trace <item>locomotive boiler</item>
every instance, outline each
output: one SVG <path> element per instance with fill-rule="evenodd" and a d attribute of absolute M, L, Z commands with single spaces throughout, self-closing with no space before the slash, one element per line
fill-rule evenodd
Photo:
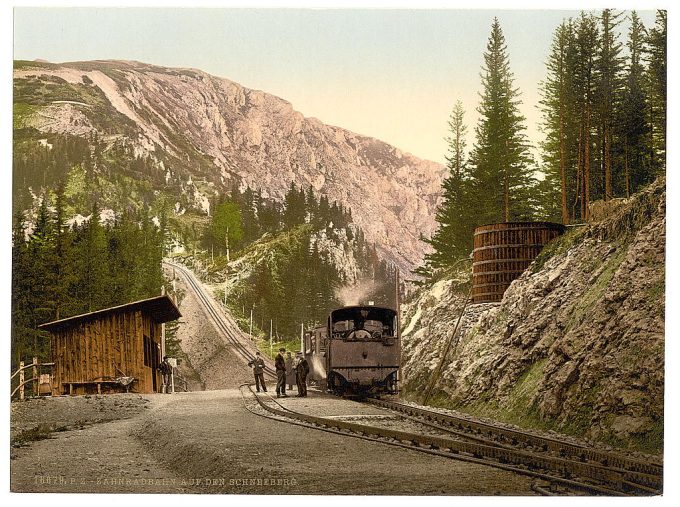
<path fill-rule="evenodd" d="M 340 395 L 367 396 L 385 394 L 393 394 L 397 392 L 397 374 L 399 367 L 401 346 L 398 328 L 397 313 L 393 309 L 374 306 L 350 306 L 334 310 L 330 313 L 325 326 L 318 327 L 306 334 L 304 340 L 304 352 L 310 366 L 310 379 L 317 382 L 321 387 Z"/>

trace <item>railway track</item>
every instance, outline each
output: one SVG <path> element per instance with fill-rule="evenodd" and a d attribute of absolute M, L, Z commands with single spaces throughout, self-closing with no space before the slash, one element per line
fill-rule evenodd
<path fill-rule="evenodd" d="M 164 261 L 165 265 L 180 273 L 186 282 L 191 288 L 217 329 L 227 340 L 232 345 L 234 350 L 242 359 L 246 364 L 255 357 L 255 352 L 246 345 L 249 341 L 243 334 L 231 317 L 227 314 L 216 308 L 212 297 L 206 293 L 190 271 L 183 266 L 170 262 Z M 276 379 L 276 372 L 269 362 L 265 357 L 265 374 Z"/>
<path fill-rule="evenodd" d="M 491 441 L 537 449 L 553 453 L 557 455 L 585 462 L 594 462 L 628 471 L 637 472 L 649 475 L 662 475 L 664 469 L 660 464 L 634 459 L 619 453 L 605 451 L 571 443 L 561 439 L 541 436 L 480 421 L 448 414 L 391 400 L 377 399 L 371 399 L 366 402 L 379 407 L 385 408 L 414 417 L 420 420 L 438 423 L 437 427 L 445 429 L 453 429 Z"/>
<path fill-rule="evenodd" d="M 370 400 L 371 404 L 403 415 L 440 432 L 445 432 L 447 436 L 410 432 L 299 413 L 285 407 L 269 396 L 257 396 L 249 384 L 248 389 L 260 408 L 276 419 L 312 428 L 416 450 L 436 455 L 490 466 L 534 477 L 562 490 L 557 494 L 562 494 L 566 491 L 600 495 L 653 495 L 661 493 L 663 469 L 661 465 L 633 459 L 623 455 L 577 445 L 557 439 L 540 436 L 487 423 L 454 416 L 389 400 Z M 176 263 L 164 263 L 180 274 L 195 293 L 210 319 L 246 363 L 254 358 L 254 351 L 246 345 L 249 341 L 227 314 L 216 308 L 211 296 L 206 293 L 190 271 Z M 274 369 L 268 363 L 264 370 L 268 376 L 275 377 Z M 537 486 L 535 491 L 546 494 L 551 492 L 545 487 Z"/>
<path fill-rule="evenodd" d="M 499 447 L 510 450 L 515 449 L 529 452 L 533 455 L 542 455 L 549 459 L 574 463 L 574 472 L 583 473 L 592 478 L 610 477 L 610 482 L 619 484 L 623 491 L 638 491 L 642 494 L 660 494 L 663 487 L 663 467 L 659 464 L 631 458 L 620 453 L 611 452 L 575 444 L 556 438 L 546 437 L 485 422 L 443 413 L 390 400 L 371 399 L 366 401 L 372 405 L 399 413 L 441 431 L 447 431 L 457 436 L 491 446 Z"/>
<path fill-rule="evenodd" d="M 543 453 L 497 446 L 456 438 L 436 436 L 431 434 L 402 431 L 391 428 L 367 425 L 335 418 L 322 417 L 298 412 L 283 406 L 269 395 L 257 395 L 252 389 L 252 385 L 242 385 L 242 393 L 245 402 L 244 388 L 248 390 L 250 395 L 267 414 L 250 411 L 261 416 L 268 416 L 277 420 L 343 435 L 384 443 L 444 457 L 490 466 L 532 477 L 544 481 L 552 487 L 562 488 L 560 494 L 571 493 L 615 496 L 659 494 L 658 490 L 627 480 L 620 470 L 604 466 L 548 456 Z M 550 492 L 544 487 L 538 487 L 537 491 Z"/>

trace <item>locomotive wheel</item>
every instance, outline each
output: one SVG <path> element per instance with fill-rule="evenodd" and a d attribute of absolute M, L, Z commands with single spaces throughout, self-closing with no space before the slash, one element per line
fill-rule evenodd
<path fill-rule="evenodd" d="M 334 394 L 338 396 L 343 396 L 345 391 L 342 380 L 334 373 L 332 371 L 328 377 L 328 390 Z"/>

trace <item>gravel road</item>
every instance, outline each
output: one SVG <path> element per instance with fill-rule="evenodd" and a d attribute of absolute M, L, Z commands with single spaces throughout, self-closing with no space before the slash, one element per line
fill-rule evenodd
<path fill-rule="evenodd" d="M 147 414 L 172 401 L 171 396 L 115 394 L 111 395 L 46 398 L 13 403 L 11 411 L 11 435 L 12 445 L 10 469 L 10 489 L 14 492 L 115 493 L 164 493 L 188 491 L 187 487 L 179 487 L 178 477 L 155 459 L 133 435 L 135 428 L 145 420 Z M 44 439 L 25 443 L 27 433 L 34 432 L 37 427 Z M 57 433 L 43 434 L 50 429 L 56 429 Z"/>
<path fill-rule="evenodd" d="M 531 495 L 530 479 L 491 468 L 424 454 L 414 451 L 287 424 L 255 415 L 246 410 L 239 389 L 222 390 L 147 396 L 144 408 L 128 418 L 57 433 L 52 438 L 15 449 L 11 465 L 11 490 L 27 492 L 90 492 L 279 494 L 475 495 Z M 323 405 L 328 415 L 348 417 L 377 412 L 372 408 L 359 409 L 356 403 L 330 398 L 317 398 L 314 393 L 307 399 L 290 398 L 283 401 L 292 408 L 307 412 Z M 70 402 L 88 404 L 84 397 L 73 397 Z M 42 402 L 48 407 L 51 401 L 60 403 L 59 398 Z M 118 395 L 110 395 L 112 404 Z"/>

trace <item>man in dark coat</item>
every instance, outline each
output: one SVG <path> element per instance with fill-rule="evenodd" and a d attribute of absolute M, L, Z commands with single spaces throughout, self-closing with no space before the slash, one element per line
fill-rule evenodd
<path fill-rule="evenodd" d="M 168 360 L 168 356 L 164 356 L 162 361 L 158 367 L 158 369 L 162 376 L 162 380 L 161 393 L 168 393 L 170 389 L 172 372 L 173 367 Z"/>
<path fill-rule="evenodd" d="M 264 372 L 265 363 L 260 354 L 260 351 L 256 351 L 256 357 L 247 364 L 253 368 L 253 372 L 255 379 L 257 392 L 260 392 L 260 386 L 262 386 L 262 391 L 267 392 L 263 374 Z"/>
<path fill-rule="evenodd" d="M 309 372 L 309 366 L 307 361 L 304 357 L 300 351 L 297 354 L 296 376 L 298 392 L 297 396 L 302 397 L 306 397 L 307 393 L 306 378 Z"/>
<path fill-rule="evenodd" d="M 277 381 L 276 390 L 277 397 L 287 397 L 286 392 L 286 369 L 284 356 L 285 348 L 280 348 L 278 353 L 275 359 L 275 365 L 277 377 Z"/>

